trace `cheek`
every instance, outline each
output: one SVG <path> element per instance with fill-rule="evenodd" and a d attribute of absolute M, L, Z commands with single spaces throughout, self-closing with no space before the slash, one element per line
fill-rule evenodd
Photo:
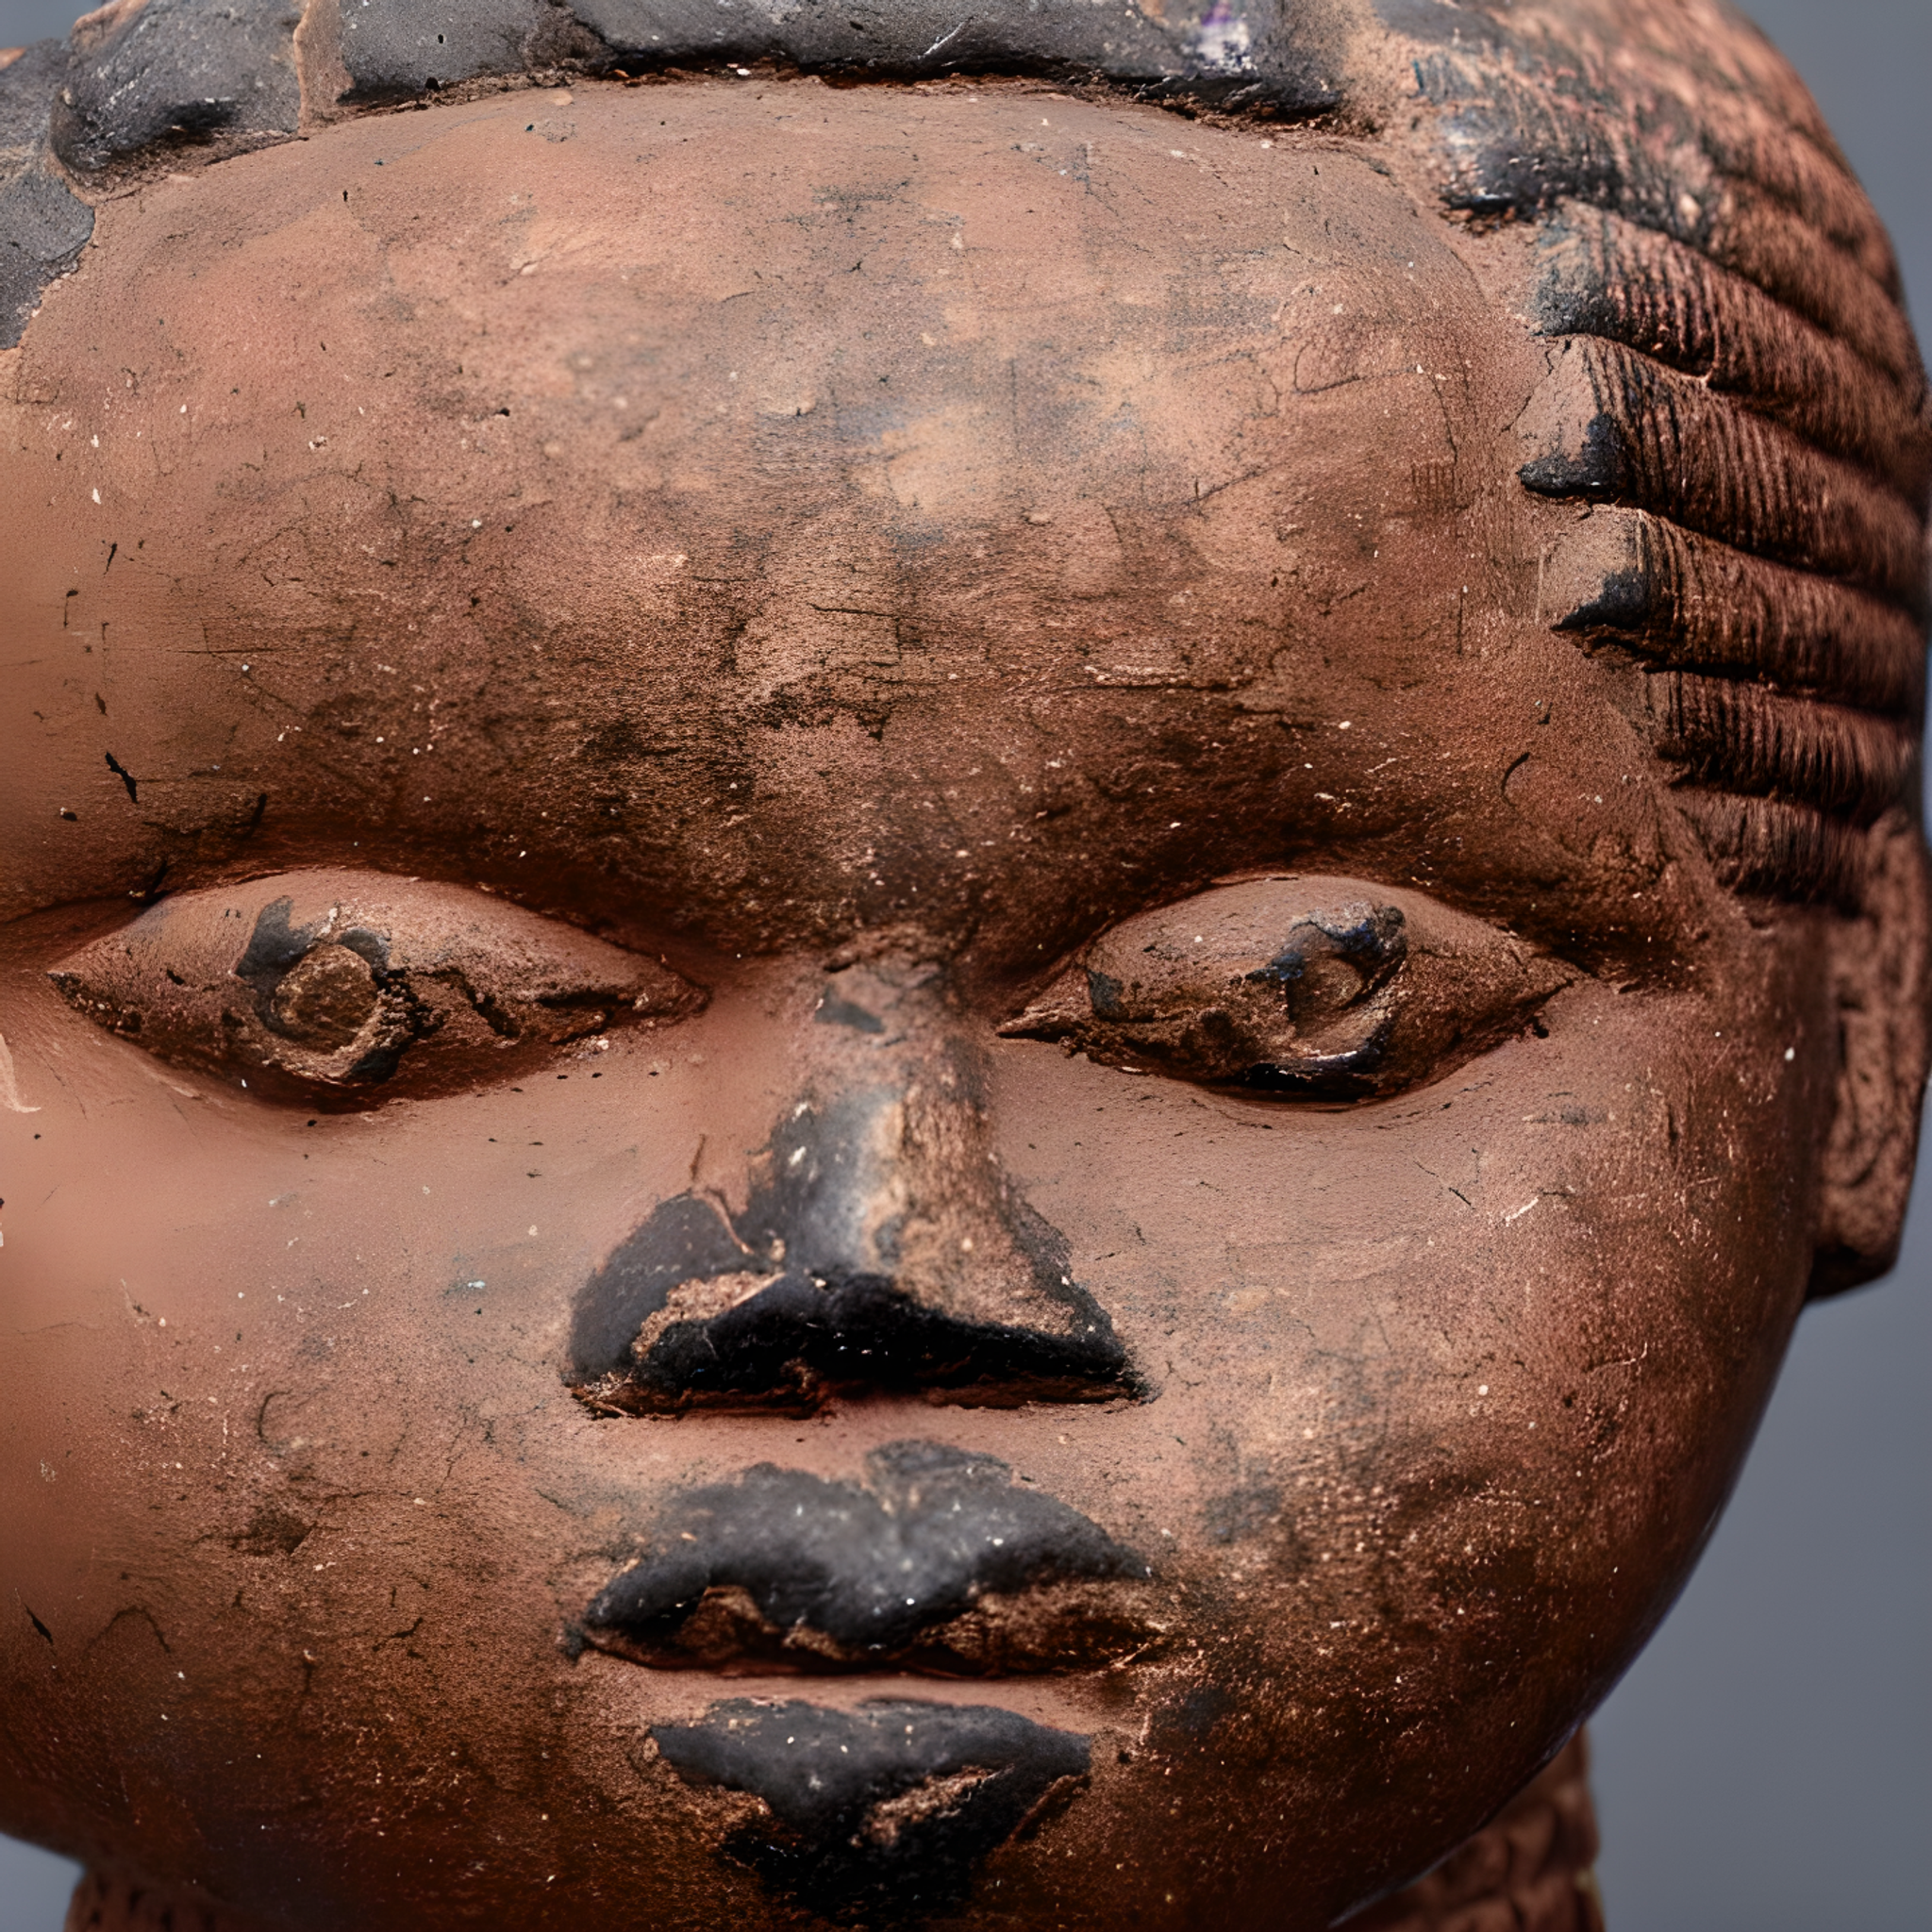
<path fill-rule="evenodd" d="M 1265 1653 L 1358 1702 L 1371 1681 L 1397 1710 L 1481 1693 L 1544 1733 L 1574 1720 L 1681 1580 L 1747 1444 L 1803 1292 L 1810 1248 L 1805 1189 L 1791 1184 L 1807 1103 L 1797 1077 L 1770 1091 L 1661 1043 L 1716 1030 L 1665 1025 L 1637 1004 L 1593 994 L 1567 1002 L 1547 1041 L 1511 1041 L 1437 1086 L 1372 1108 L 1323 1111 L 1235 1102 L 1038 1053 L 1003 1065 L 1004 1154 L 1034 1206 L 1066 1233 L 1080 1270 L 1158 1391 L 1156 1401 L 1106 1420 L 1122 1488 L 1193 1580 L 1230 1653 Z M 1542 1660 L 1500 1687 L 1492 1674 L 1497 1643 Z"/>
<path fill-rule="evenodd" d="M 108 1526 L 155 1572 L 249 1541 L 260 1509 L 320 1521 L 328 1494 L 389 1498 L 402 1510 L 519 1457 L 535 1421 L 571 1436 L 580 1417 L 558 1373 L 574 1289 L 654 1200 L 683 1189 L 705 1129 L 747 1141 L 736 1111 L 762 1125 L 769 1104 L 717 1079 L 701 1042 L 649 1039 L 512 1089 L 362 1117 L 263 1107 L 70 1024 L 37 1057 L 34 1114 L 15 1171 L 32 1186 L 8 1188 L 4 1430 L 15 1468 L 52 1472 L 8 1492 L 26 1526 L 16 1560 L 42 1566 L 42 1591 L 65 1590 Z"/>
<path fill-rule="evenodd" d="M 571 1064 L 570 1078 L 380 1115 L 305 1118 L 205 1091 L 125 1045 L 72 1030 L 41 1060 L 32 1093 L 48 1161 L 8 1215 L 8 1346 L 0 1351 L 1 1584 L 42 1621 L 0 1633 L 0 1657 L 34 1759 L 0 1743 L 0 1814 L 71 1840 L 77 1816 L 170 1869 L 204 1856 L 164 1848 L 215 1825 L 277 1833 L 291 1794 L 363 1749 L 317 1741 L 324 1732 L 376 1739 L 367 1780 L 411 1790 L 455 1751 L 485 1757 L 521 1831 L 635 1790 L 639 1673 L 612 1696 L 609 1672 L 572 1671 L 557 1651 L 561 1624 L 610 1573 L 609 1540 L 646 1514 L 655 1485 L 680 1473 L 663 1443 L 636 1441 L 625 1467 L 589 1451 L 594 1429 L 558 1373 L 574 1288 L 650 1202 L 686 1186 L 702 1124 L 740 1141 L 737 1094 L 690 1041 Z M 237 1794 L 230 1767 L 239 1739 L 260 1750 L 248 1793 Z"/>

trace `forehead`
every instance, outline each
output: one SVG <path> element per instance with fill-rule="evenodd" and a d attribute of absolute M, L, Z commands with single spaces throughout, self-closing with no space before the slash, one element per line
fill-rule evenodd
<path fill-rule="evenodd" d="M 172 878 L 353 842 L 363 858 L 567 889 L 600 917 L 657 904 L 734 943 L 868 924 L 1012 922 L 1015 951 L 1227 871 L 1324 855 L 1483 905 L 1618 924 L 1663 869 L 1669 832 L 1611 675 L 1551 636 L 1537 606 L 1544 509 L 1520 500 L 1513 428 L 1541 364 L 1398 184 L 1335 142 L 1230 132 L 1015 86 L 843 92 L 804 82 L 749 90 L 603 86 L 368 121 L 154 188 L 108 209 L 88 268 L 55 290 L 22 352 L 8 441 L 28 506 L 5 561 L 24 745 L 12 789 L 23 815 L 69 809 L 34 887 L 115 891 L 163 860 Z"/>

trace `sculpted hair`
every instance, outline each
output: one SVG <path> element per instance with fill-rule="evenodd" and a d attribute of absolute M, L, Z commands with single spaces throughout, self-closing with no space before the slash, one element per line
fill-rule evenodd
<path fill-rule="evenodd" d="M 0 69 L 0 347 L 17 343 L 48 282 L 74 267 L 92 230 L 92 203 L 155 169 L 287 140 L 345 116 L 590 75 L 631 79 L 755 62 L 860 80 L 1037 74 L 1201 112 L 1298 122 L 1406 155 L 1547 348 L 1548 376 L 1527 420 L 1522 488 L 1587 511 L 1540 559 L 1539 609 L 1554 628 L 1631 665 L 1638 724 L 1677 775 L 1678 797 L 1724 882 L 1743 892 L 1859 906 L 1876 848 L 1915 835 L 1926 627 L 1925 511 L 1932 446 L 1926 383 L 1888 239 L 1800 82 L 1752 26 L 1711 0 L 1209 0 L 1155 12 L 997 0 L 962 18 L 938 0 L 862 0 L 836 9 L 720 9 L 704 0 L 117 0 Z"/>
<path fill-rule="evenodd" d="M 1724 881 L 1745 891 L 1859 901 L 1872 826 L 1916 816 L 1926 616 L 1924 510 L 1932 451 L 1926 384 L 1889 242 L 1807 95 L 1755 33 L 1705 8 L 1630 7 L 1614 71 L 1579 33 L 1562 59 L 1499 32 L 1480 59 L 1419 66 L 1424 91 L 1446 107 L 1444 200 L 1476 217 L 1528 217 L 1539 226 L 1528 320 L 1551 343 L 1551 373 L 1532 430 L 1543 447 L 1519 473 L 1530 491 L 1604 506 L 1546 558 L 1545 610 L 1589 648 L 1621 647 L 1644 668 L 1645 719 L 1656 749 L 1681 772 L 1680 797 Z"/>

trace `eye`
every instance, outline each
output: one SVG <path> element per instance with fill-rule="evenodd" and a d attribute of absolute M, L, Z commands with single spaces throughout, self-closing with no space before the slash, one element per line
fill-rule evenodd
<path fill-rule="evenodd" d="M 358 872 L 302 871 L 240 887 L 177 894 L 59 962 L 49 976 L 77 1011 L 167 1060 L 239 1078 L 258 1093 L 364 1106 L 396 1091 L 439 1091 L 508 1075 L 568 1043 L 624 1025 L 672 1022 L 700 1008 L 704 994 L 667 968 L 538 915 L 463 888 Z"/>
<path fill-rule="evenodd" d="M 1446 1071 L 1522 1026 L 1537 1006 L 1577 976 L 1576 970 L 1486 923 L 1450 910 L 1421 894 L 1334 878 L 1274 877 L 1218 888 L 1176 905 L 1126 920 L 1091 941 L 1035 1003 L 998 1030 L 1008 1037 L 1054 1040 L 1098 1061 L 1291 1100 L 1345 1101 L 1387 1096 Z"/>

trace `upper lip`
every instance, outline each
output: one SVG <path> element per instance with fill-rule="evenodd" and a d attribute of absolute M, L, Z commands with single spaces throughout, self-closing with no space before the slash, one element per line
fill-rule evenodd
<path fill-rule="evenodd" d="M 658 1518 L 649 1553 L 612 1578 L 586 1611 L 583 1634 L 596 1647 L 656 1665 L 779 1664 L 842 1671 L 885 1667 L 974 1674 L 1091 1668 L 1144 1649 L 1162 1632 L 1149 1565 L 1073 1507 L 1035 1489 L 1015 1485 L 1006 1463 L 932 1442 L 894 1443 L 869 1456 L 865 1484 L 759 1464 L 736 1480 L 679 1491 Z"/>

